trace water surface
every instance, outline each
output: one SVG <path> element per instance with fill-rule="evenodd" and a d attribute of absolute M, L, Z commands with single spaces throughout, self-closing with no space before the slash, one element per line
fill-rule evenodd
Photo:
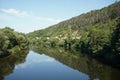
<path fill-rule="evenodd" d="M 55 59 L 44 54 L 38 54 L 32 51 L 30 51 L 29 54 L 28 54 L 25 62 L 21 64 L 15 66 L 15 68 L 13 72 L 14 73 L 12 73 L 4 78 L 6 79 L 4 80 L 81 80 L 79 79 L 85 80 L 89 79 L 88 75 L 78 71 L 79 70 L 75 70 L 55 60 Z"/>
<path fill-rule="evenodd" d="M 113 68 L 107 65 L 105 65 L 86 55 L 80 53 L 76 51 L 67 51 L 63 49 L 57 48 L 34 48 L 34 49 L 29 51 L 27 55 L 27 53 L 24 53 L 20 55 L 10 56 L 6 58 L 0 59 L 0 80 L 119 80 L 120 78 L 120 70 L 115 68 Z"/>

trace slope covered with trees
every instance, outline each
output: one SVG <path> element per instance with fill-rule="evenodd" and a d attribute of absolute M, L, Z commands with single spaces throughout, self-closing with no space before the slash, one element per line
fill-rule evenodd
<path fill-rule="evenodd" d="M 26 36 L 22 33 L 15 32 L 14 30 L 8 27 L 5 28 L 1 29 L 0 30 L 0 57 L 7 55 L 14 54 L 18 54 L 16 53 L 23 49 L 27 49 L 28 47 L 28 41 Z"/>
<path fill-rule="evenodd" d="M 57 46 L 63 46 L 72 48 L 76 48 L 82 52 L 85 53 L 89 54 L 96 57 L 104 60 L 111 64 L 120 64 L 120 26 L 120 2 L 117 2 L 107 7 L 103 8 L 99 10 L 95 10 L 72 18 L 68 20 L 61 22 L 55 25 L 54 25 L 42 30 L 38 30 L 30 33 L 27 35 L 30 41 L 30 43 L 34 44 L 48 46 L 46 45 Z"/>
<path fill-rule="evenodd" d="M 72 18 L 68 20 L 61 22 L 55 25 L 54 25 L 42 30 L 38 30 L 31 33 L 29 33 L 29 37 L 33 37 L 32 38 L 37 36 L 40 37 L 49 37 L 53 36 L 53 37 L 57 36 L 61 34 L 63 36 L 68 33 L 70 26 L 73 33 L 74 31 L 78 30 L 78 33 L 80 33 L 80 30 L 85 27 L 90 25 L 94 25 L 98 23 L 105 23 L 109 20 L 115 19 L 116 17 L 120 16 L 120 9 L 119 11 L 120 7 L 120 2 L 117 2 L 109 6 L 99 10 L 96 10 L 86 13 L 80 15 Z"/>

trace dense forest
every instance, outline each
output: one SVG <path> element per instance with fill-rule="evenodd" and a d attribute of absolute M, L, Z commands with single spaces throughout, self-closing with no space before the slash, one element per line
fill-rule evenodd
<path fill-rule="evenodd" d="M 115 2 L 115 3 L 107 7 L 103 8 L 99 10 L 96 10 L 86 13 L 80 15 L 72 18 L 68 20 L 61 22 L 55 25 L 54 25 L 42 30 L 38 30 L 30 33 L 28 34 L 27 35 L 29 39 L 31 44 L 39 45 L 43 45 L 46 47 L 50 46 L 55 47 L 64 47 L 69 49 L 74 48 L 79 50 L 83 53 L 85 53 L 96 57 L 109 63 L 110 64 L 114 64 L 118 66 L 120 66 L 119 64 L 120 64 L 120 26 L 120 2 Z"/>
<path fill-rule="evenodd" d="M 19 51 L 24 50 L 28 48 L 28 42 L 29 44 L 27 37 L 26 38 L 25 34 L 16 32 L 12 29 L 8 27 L 4 27 L 6 28 L 0 29 L 0 57 L 1 57 L 9 55 L 13 55 L 16 54 L 14 55 L 18 54 Z"/>
<path fill-rule="evenodd" d="M 74 33 L 74 35 L 76 30 L 76 36 L 78 35 L 79 37 L 81 32 L 82 33 L 81 31 L 84 31 L 82 30 L 87 28 L 85 27 L 93 26 L 94 26 L 94 25 L 99 23 L 99 25 L 104 23 L 108 23 L 107 22 L 112 20 L 115 19 L 115 18 L 120 16 L 120 9 L 119 11 L 120 6 L 120 2 L 117 2 L 109 6 L 99 10 L 95 10 L 87 13 L 86 14 L 82 14 L 78 16 L 74 17 L 70 19 L 59 23 L 55 25 L 54 25 L 42 30 L 38 30 L 31 33 L 29 33 L 29 38 L 32 38 L 33 40 L 33 37 L 65 37 L 67 36 L 69 31 L 70 31 L 70 27 L 71 29 L 71 34 Z"/>

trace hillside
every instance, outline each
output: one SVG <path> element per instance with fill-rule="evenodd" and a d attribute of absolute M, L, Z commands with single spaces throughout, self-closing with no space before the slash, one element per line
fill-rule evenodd
<path fill-rule="evenodd" d="M 120 7 L 120 2 L 116 2 L 118 3 L 115 3 L 107 7 L 103 8 L 99 10 L 95 10 L 87 13 L 86 14 L 82 14 L 78 16 L 74 17 L 70 19 L 59 23 L 55 25 L 54 25 L 42 30 L 38 30 L 28 34 L 28 36 L 32 38 L 39 37 L 60 37 L 60 35 L 63 37 L 67 36 L 69 31 L 70 31 L 70 27 L 71 29 L 71 34 L 72 32 L 75 36 L 75 32 L 77 36 L 77 33 L 79 37 L 80 36 L 79 33 L 80 35 L 80 30 L 81 30 L 87 26 L 91 26 L 99 23 L 102 24 L 100 23 L 105 23 L 106 21 L 114 19 L 119 16 L 120 16 L 120 9 L 119 11 Z"/>
<path fill-rule="evenodd" d="M 120 2 L 117 2 L 107 7 L 103 8 L 99 10 L 95 10 L 72 18 L 68 20 L 61 22 L 55 25 L 54 25 L 42 30 L 38 30 L 30 33 L 28 34 L 27 35 L 30 41 L 30 43 L 37 45 L 41 45 L 46 46 L 46 45 L 57 46 L 64 46 L 65 48 L 68 47 L 69 49 L 73 48 L 71 49 L 75 48 L 79 50 L 83 53 L 85 53 L 95 56 L 101 60 L 105 61 L 111 64 L 119 64 L 116 66 L 120 66 L 120 28 Z"/>

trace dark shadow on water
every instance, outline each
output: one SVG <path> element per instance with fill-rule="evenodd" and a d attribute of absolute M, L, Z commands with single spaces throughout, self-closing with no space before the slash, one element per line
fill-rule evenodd
<path fill-rule="evenodd" d="M 18 52 L 16 53 L 18 54 L 11 55 L 4 57 L 0 58 L 0 80 L 4 80 L 4 77 L 12 73 L 13 73 L 13 71 L 15 67 L 15 65 L 20 64 L 25 62 L 25 59 L 29 51 L 29 49 L 25 49 L 27 50 L 22 50 Z"/>
<path fill-rule="evenodd" d="M 60 62 L 76 70 L 78 70 L 78 71 L 89 75 L 89 80 L 95 80 L 93 79 L 100 80 L 119 80 L 120 78 L 120 70 L 115 68 L 113 68 L 107 65 L 103 64 L 88 56 L 89 55 L 82 54 L 78 51 L 70 49 L 56 48 L 44 47 L 32 46 L 32 50 L 40 54 L 43 53 L 46 55 L 47 55 L 54 58 L 55 59 Z"/>

